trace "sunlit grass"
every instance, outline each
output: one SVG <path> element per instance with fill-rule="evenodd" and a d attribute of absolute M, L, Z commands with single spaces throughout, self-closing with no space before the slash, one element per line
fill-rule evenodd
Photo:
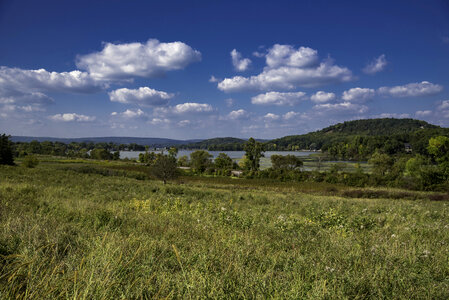
<path fill-rule="evenodd" d="M 182 177 L 175 183 L 164 185 L 153 180 L 132 178 L 144 169 L 129 164 L 128 169 L 103 167 L 120 173 L 101 172 L 101 166 L 84 162 L 84 167 L 76 163 L 41 163 L 34 170 L 21 167 L 0 167 L 0 298 L 35 298 L 39 299 L 72 298 L 101 299 L 172 298 L 404 298 L 448 299 L 449 295 L 449 203 L 444 201 L 383 199 L 356 199 L 327 195 L 345 187 L 322 184 L 323 195 L 319 193 L 318 184 L 296 184 L 255 180 L 194 177 Z M 98 168 L 93 172 L 79 167 Z"/>

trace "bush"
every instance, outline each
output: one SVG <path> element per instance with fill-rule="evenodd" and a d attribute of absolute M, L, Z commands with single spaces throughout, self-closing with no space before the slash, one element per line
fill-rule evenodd
<path fill-rule="evenodd" d="M 10 165 L 14 165 L 11 143 L 9 140 L 9 136 L 3 134 L 1 135 L 0 136 L 0 165 L 3 164 Z"/>
<path fill-rule="evenodd" d="M 29 168 L 33 168 L 37 166 L 39 162 L 36 156 L 32 155 L 28 155 L 24 158 L 23 162 L 23 166 Z"/>

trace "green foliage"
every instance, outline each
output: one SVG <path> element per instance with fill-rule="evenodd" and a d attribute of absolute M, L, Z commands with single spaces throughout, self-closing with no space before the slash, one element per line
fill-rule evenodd
<path fill-rule="evenodd" d="M 8 136 L 6 134 L 2 134 L 1 136 L 0 134 L 0 165 L 14 165 L 13 153 L 12 150 L 11 143 Z"/>
<path fill-rule="evenodd" d="M 303 161 L 298 157 L 294 155 L 288 155 L 284 156 L 280 155 L 272 155 L 271 158 L 272 168 L 274 169 L 278 169 L 293 170 L 301 168 L 303 165 Z"/>
<path fill-rule="evenodd" d="M 429 141 L 428 152 L 434 157 L 435 161 L 441 163 L 445 162 L 449 162 L 449 138 L 445 136 L 436 136 L 438 137 L 431 138 Z"/>
<path fill-rule="evenodd" d="M 231 158 L 227 155 L 224 153 L 219 153 L 219 155 L 215 158 L 214 163 L 216 169 L 221 170 L 231 170 L 233 167 L 233 162 Z"/>
<path fill-rule="evenodd" d="M 39 163 L 39 162 L 36 156 L 31 154 L 26 156 L 25 157 L 23 160 L 22 165 L 27 168 L 32 168 L 36 167 Z"/>
<path fill-rule="evenodd" d="M 150 152 L 146 151 L 145 153 L 140 153 L 139 156 L 139 162 L 144 163 L 148 165 L 150 165 L 154 162 L 156 158 L 156 154 L 154 152 Z"/>
<path fill-rule="evenodd" d="M 181 148 L 192 149 L 202 149 L 212 151 L 240 151 L 244 149 L 245 140 L 236 138 L 228 137 L 222 138 L 216 138 L 203 140 L 199 142 L 191 143 L 186 145 L 182 145 Z"/>
<path fill-rule="evenodd" d="M 151 165 L 150 170 L 151 174 L 157 178 L 163 181 L 164 184 L 166 184 L 167 180 L 171 180 L 176 178 L 178 175 L 177 165 L 176 158 L 173 157 L 169 155 L 158 154 L 153 164 Z"/>
<path fill-rule="evenodd" d="M 92 159 L 105 160 L 111 160 L 114 158 L 113 156 L 108 150 L 100 148 L 98 148 L 91 150 L 90 155 L 90 156 Z"/>
<path fill-rule="evenodd" d="M 394 164 L 394 159 L 389 155 L 376 151 L 372 156 L 370 160 L 369 161 L 373 166 L 373 173 L 377 175 L 383 176 L 390 172 L 392 167 Z"/>
<path fill-rule="evenodd" d="M 191 167 L 197 172 L 203 173 L 204 171 L 212 165 L 212 155 L 206 151 L 202 150 L 198 150 L 193 152 L 190 154 Z"/>
<path fill-rule="evenodd" d="M 264 156 L 263 151 L 264 153 L 264 147 L 262 143 L 258 142 L 253 138 L 250 138 L 247 143 L 246 143 L 244 148 L 245 152 L 245 159 L 246 164 L 245 165 L 245 169 L 252 171 L 256 171 L 259 170 L 260 166 L 260 158 Z"/>
<path fill-rule="evenodd" d="M 179 157 L 178 162 L 178 166 L 184 167 L 188 167 L 190 164 L 189 159 L 187 155 L 182 155 L 184 156 Z"/>

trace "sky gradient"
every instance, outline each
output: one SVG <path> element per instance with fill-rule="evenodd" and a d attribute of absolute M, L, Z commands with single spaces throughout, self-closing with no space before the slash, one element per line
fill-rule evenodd
<path fill-rule="evenodd" d="M 209 138 L 222 136 L 272 138 L 309 132 L 346 120 L 382 117 L 414 118 L 449 127 L 449 5 L 447 1 L 236 1 L 6 1 L 0 1 L 0 132 L 15 135 L 65 137 L 120 136 L 175 138 L 179 139 Z"/>

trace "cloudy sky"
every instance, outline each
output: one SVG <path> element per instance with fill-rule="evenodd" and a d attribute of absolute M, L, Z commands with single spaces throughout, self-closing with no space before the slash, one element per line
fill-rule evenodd
<path fill-rule="evenodd" d="M 319 1 L 209 1 L 121 1 L 117 0 L 99 1 L 41 1 L 2 0 L 0 6 L 0 131 L 13 135 L 68 137 L 115 136 L 160 137 L 183 139 L 225 136 L 268 138 L 304 133 L 346 120 L 381 117 L 416 118 L 449 127 L 449 1 Z"/>

